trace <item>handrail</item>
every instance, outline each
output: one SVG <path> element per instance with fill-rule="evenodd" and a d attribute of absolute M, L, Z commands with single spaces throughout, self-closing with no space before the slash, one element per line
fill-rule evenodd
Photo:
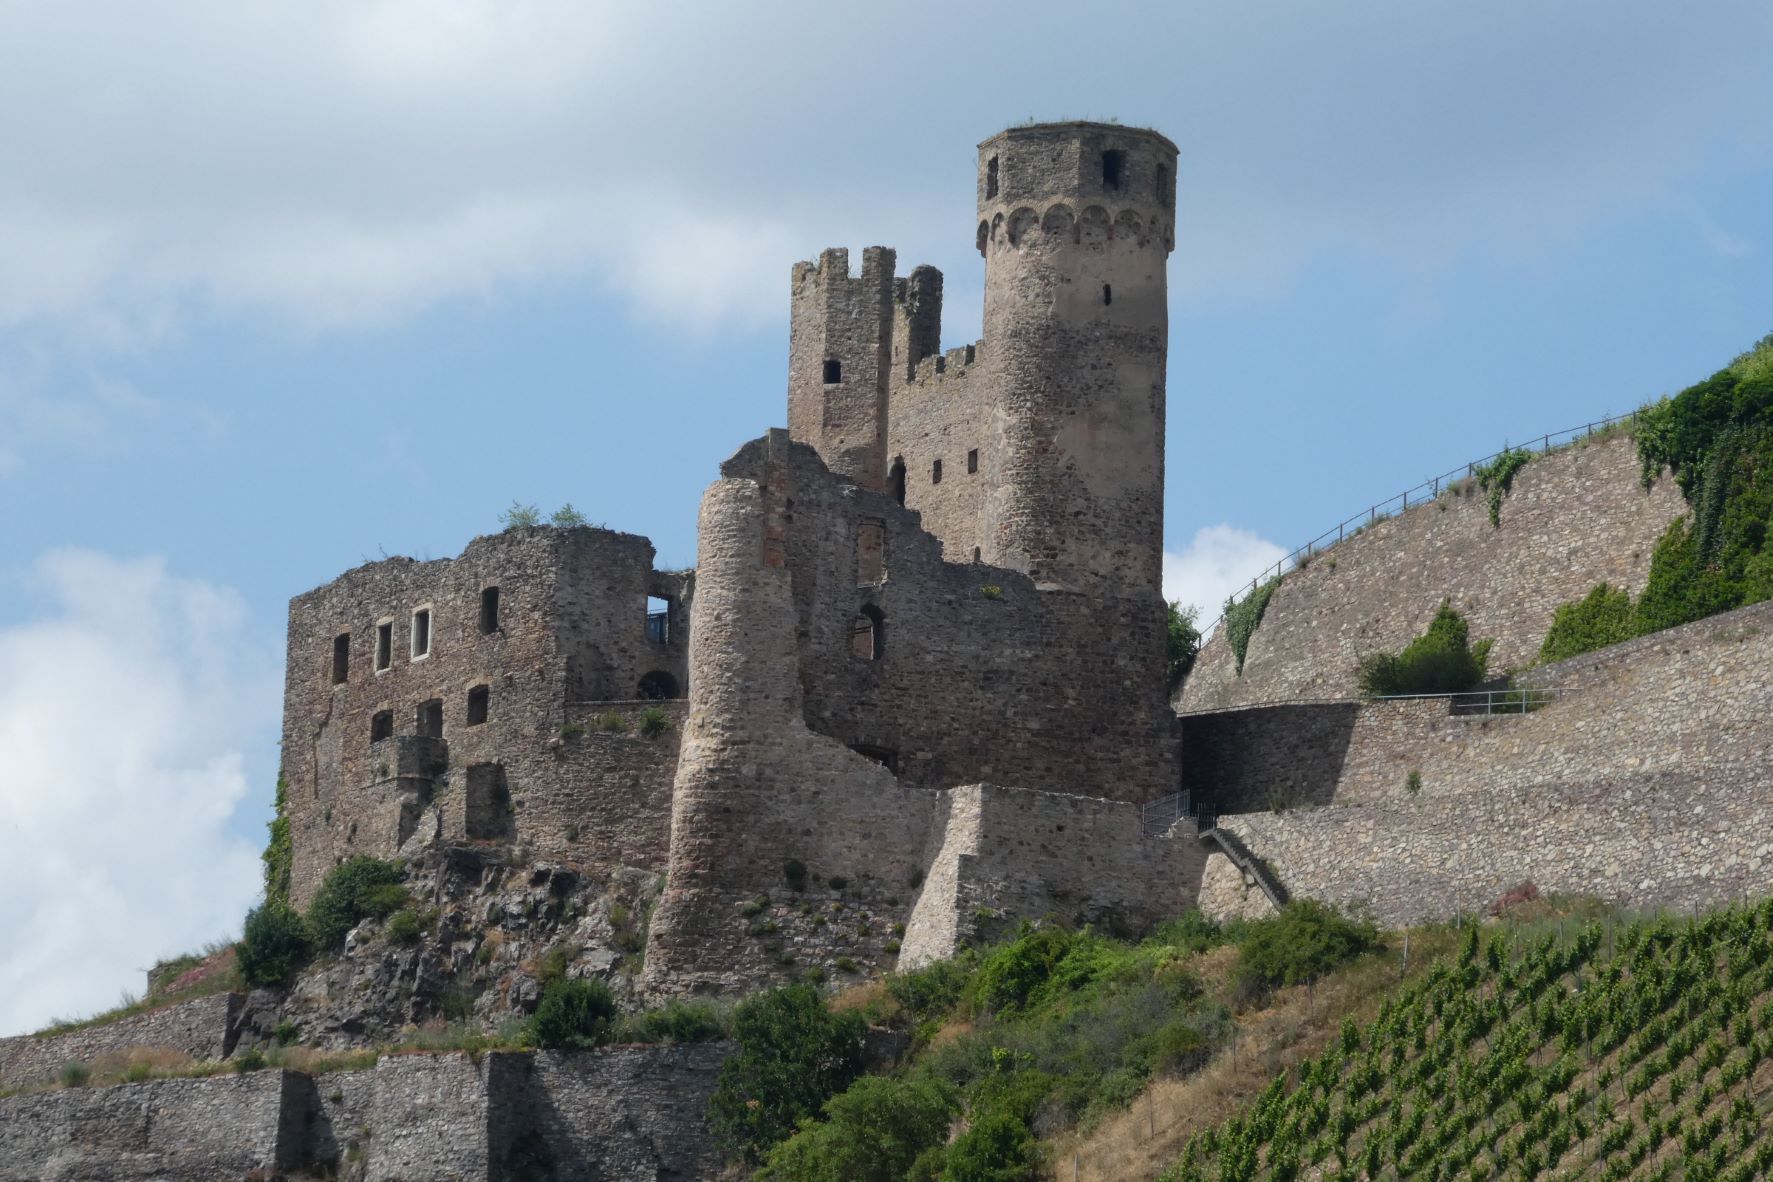
<path fill-rule="evenodd" d="M 1176 717 L 1183 718 L 1292 705 L 1355 705 L 1379 702 L 1395 702 L 1419 700 L 1446 700 L 1451 713 L 1487 714 L 1525 713 L 1557 700 L 1572 688 L 1556 686 L 1519 687 L 1451 693 L 1431 693 L 1323 698 L 1290 698 L 1266 700 L 1235 705 L 1176 712 Z"/>
<path fill-rule="evenodd" d="M 1430 489 L 1430 499 L 1439 496 L 1444 482 L 1449 485 L 1456 479 L 1470 479 L 1477 467 L 1491 462 L 1515 448 L 1507 444 L 1502 450 L 1425 481 L 1345 519 L 1277 561 L 1228 598 L 1228 605 L 1256 591 L 1262 582 L 1296 568 L 1301 557 L 1307 560 L 1345 539 L 1347 526 L 1362 521 L 1357 530 L 1374 524 L 1392 515 L 1394 502 L 1400 502 L 1398 513 L 1410 508 L 1412 495 Z M 1639 412 L 1634 410 L 1628 414 L 1611 416 L 1579 426 L 1545 434 L 1541 438 L 1541 454 L 1550 452 L 1554 439 L 1560 444 L 1572 441 L 1579 436 L 1592 437 L 1597 428 L 1603 429 L 1628 420 L 1636 424 Z M 1206 637 L 1224 620 L 1222 613 L 1200 629 L 1200 636 Z"/>
<path fill-rule="evenodd" d="M 1277 911 L 1288 903 L 1288 891 L 1244 845 L 1237 835 L 1221 828 L 1216 824 L 1200 833 L 1201 841 L 1209 840 L 1218 846 L 1240 871 L 1254 879 Z"/>

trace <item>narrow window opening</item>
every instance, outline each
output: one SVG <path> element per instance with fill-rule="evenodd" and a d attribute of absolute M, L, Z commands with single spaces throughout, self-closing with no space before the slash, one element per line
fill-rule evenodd
<path fill-rule="evenodd" d="M 837 359 L 828 358 L 823 363 L 823 382 L 828 385 L 840 383 L 842 371 L 841 362 Z"/>
<path fill-rule="evenodd" d="M 500 591 L 497 585 L 482 589 L 480 601 L 479 629 L 482 634 L 490 634 L 498 631 L 500 626 L 499 613 Z"/>
<path fill-rule="evenodd" d="M 1111 285 L 1103 284 L 1102 295 L 1104 305 L 1111 305 L 1113 296 Z"/>
<path fill-rule="evenodd" d="M 931 484 L 937 484 L 941 483 L 942 477 L 942 462 L 939 458 L 932 462 Z"/>
<path fill-rule="evenodd" d="M 967 454 L 967 472 L 970 474 L 976 474 L 978 470 L 978 449 L 970 449 Z"/>
<path fill-rule="evenodd" d="M 411 654 L 414 661 L 428 656 L 431 642 L 431 612 L 427 609 L 422 609 L 413 613 L 411 631 Z"/>
<path fill-rule="evenodd" d="M 651 671 L 641 679 L 638 688 L 638 696 L 644 700 L 664 700 L 677 698 L 679 694 L 677 679 L 666 671 Z"/>
<path fill-rule="evenodd" d="M 906 467 L 902 457 L 895 459 L 891 467 L 889 474 L 888 486 L 890 494 L 899 505 L 903 506 L 906 502 Z"/>
<path fill-rule="evenodd" d="M 871 662 L 880 660 L 884 652 L 884 617 L 880 609 L 872 605 L 863 605 L 852 624 L 851 644 L 853 657 Z"/>
<path fill-rule="evenodd" d="M 1118 150 L 1104 151 L 1102 158 L 1102 172 L 1104 189 L 1117 190 L 1122 189 L 1125 163 L 1125 152 Z"/>
<path fill-rule="evenodd" d="M 647 601 L 646 628 L 647 637 L 650 642 L 661 645 L 669 643 L 670 635 L 670 600 L 655 596 L 648 596 Z"/>
<path fill-rule="evenodd" d="M 335 685 L 343 684 L 348 680 L 350 647 L 350 633 L 339 634 L 335 639 L 333 645 L 331 672 L 331 682 Z"/>
<path fill-rule="evenodd" d="M 999 162 L 998 157 L 994 156 L 987 161 L 986 194 L 987 199 L 995 198 L 999 191 Z"/>
<path fill-rule="evenodd" d="M 370 732 L 370 741 L 374 743 L 390 738 L 393 734 L 393 715 L 391 710 L 385 710 L 376 713 L 372 716 Z"/>
<path fill-rule="evenodd" d="M 443 738 L 443 703 L 441 699 L 432 699 L 418 705 L 416 713 L 416 732 L 418 736 L 429 738 Z"/>
<path fill-rule="evenodd" d="M 496 840 L 509 839 L 515 835 L 515 818 L 513 805 L 502 766 L 497 764 L 481 764 L 468 767 L 465 778 L 465 827 L 467 836 L 473 840 Z"/>
<path fill-rule="evenodd" d="M 863 520 L 858 527 L 856 550 L 857 558 L 857 582 L 859 586 L 878 584 L 884 578 L 884 523 L 878 520 Z"/>
<path fill-rule="evenodd" d="M 1156 197 L 1160 202 L 1165 199 L 1168 182 L 1168 176 L 1167 165 L 1159 164 L 1156 168 Z"/>
<path fill-rule="evenodd" d="M 978 547 L 974 547 L 972 553 L 972 560 L 975 565 L 981 562 L 981 549 Z"/>
<path fill-rule="evenodd" d="M 375 658 L 375 670 L 380 671 L 387 670 L 391 664 L 391 648 L 392 622 L 387 622 L 377 625 L 377 634 Z"/>
<path fill-rule="evenodd" d="M 486 723 L 488 719 L 490 691 L 488 686 L 480 685 L 471 688 L 468 693 L 466 725 L 474 726 Z"/>

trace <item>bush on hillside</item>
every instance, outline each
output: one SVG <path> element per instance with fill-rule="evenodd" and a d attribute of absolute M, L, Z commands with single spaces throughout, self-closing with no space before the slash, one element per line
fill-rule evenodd
<path fill-rule="evenodd" d="M 733 1036 L 738 1048 L 722 1066 L 710 1106 L 711 1125 L 727 1147 L 753 1165 L 759 1164 L 770 1148 L 793 1133 L 799 1122 L 816 1114 L 825 1103 L 862 1075 L 866 1024 L 860 1012 L 832 1014 L 813 985 L 799 983 L 759 995 L 740 1004 L 733 1016 Z"/>
<path fill-rule="evenodd" d="M 1026 1182 L 1039 1176 L 1040 1157 L 1037 1143 L 1026 1123 L 1012 1114 L 996 1110 L 975 1119 L 947 1151 L 943 1182 Z"/>
<path fill-rule="evenodd" d="M 727 1019 L 720 1009 L 708 1002 L 689 1002 L 673 999 L 660 1008 L 637 1015 L 625 1022 L 622 1029 L 622 1040 L 645 1043 L 697 1043 L 717 1040 L 726 1034 Z"/>
<path fill-rule="evenodd" d="M 536 1046 L 553 1049 L 582 1049 L 600 1046 L 609 1041 L 614 1029 L 617 1012 L 614 996 L 608 985 L 598 981 L 573 979 L 555 981 L 546 988 L 529 1025 L 531 1040 Z"/>
<path fill-rule="evenodd" d="M 1015 940 L 996 949 L 981 964 L 974 984 L 973 999 L 976 1007 L 987 1013 L 1011 1012 L 1027 1006 L 1071 949 L 1071 937 L 1063 931 L 1049 927 L 1027 931 Z"/>
<path fill-rule="evenodd" d="M 1275 988 L 1314 981 L 1381 946 L 1380 932 L 1372 922 L 1350 918 L 1316 900 L 1300 899 L 1288 903 L 1277 915 L 1249 924 L 1240 943 L 1234 977 L 1237 992 L 1244 1001 L 1260 997 Z"/>
<path fill-rule="evenodd" d="M 401 908 L 409 899 L 400 884 L 404 873 L 395 864 L 368 856 L 356 856 L 334 867 L 327 875 L 309 908 L 307 917 L 310 937 L 317 948 L 330 951 L 341 947 L 347 934 L 365 918 L 382 918 Z"/>
<path fill-rule="evenodd" d="M 236 962 L 245 984 L 255 987 L 272 986 L 284 984 L 305 959 L 309 951 L 307 927 L 300 915 L 285 903 L 268 899 L 264 904 L 250 911 L 246 918 L 242 937 L 236 948 Z"/>
<path fill-rule="evenodd" d="M 851 1182 L 901 1182 L 920 1155 L 946 1138 L 951 1119 L 959 1106 L 956 1090 L 944 1080 L 921 1074 L 908 1080 L 866 1075 L 825 1104 L 823 1122 L 809 1123 L 801 1133 L 775 1146 L 758 1178 L 760 1182 L 826 1182 L 838 1178 Z"/>
<path fill-rule="evenodd" d="M 1487 639 L 1471 645 L 1467 621 L 1447 601 L 1443 600 L 1424 634 L 1414 639 L 1399 654 L 1375 653 L 1362 658 L 1357 671 L 1361 695 L 1368 698 L 1400 695 L 1458 693 L 1471 690 L 1484 680 L 1491 641 Z"/>
<path fill-rule="evenodd" d="M 1622 588 L 1614 589 L 1604 582 L 1595 587 L 1582 600 L 1558 606 L 1537 660 L 1542 663 L 1554 662 L 1619 643 L 1634 636 L 1634 609 L 1629 592 Z"/>

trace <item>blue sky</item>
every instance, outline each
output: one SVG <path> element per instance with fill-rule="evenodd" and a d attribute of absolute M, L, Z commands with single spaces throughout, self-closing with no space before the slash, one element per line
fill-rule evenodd
<path fill-rule="evenodd" d="M 651 536 L 665 566 L 693 563 L 695 506 L 721 458 L 784 416 L 789 266 L 826 246 L 883 243 L 947 273 L 947 345 L 978 335 L 981 271 L 971 244 L 974 144 L 1022 118 L 1108 117 L 1158 127 L 1180 144 L 1178 246 L 1173 257 L 1166 542 L 1170 589 L 1215 613 L 1224 591 L 1337 519 L 1469 458 L 1681 388 L 1773 329 L 1773 73 L 1764 68 L 1773 8 L 1757 3 L 1301 3 L 748 5 L 439 0 L 181 5 L 173 15 L 109 0 L 0 8 L 0 703 L 0 1033 L 109 1004 L 153 957 L 226 932 L 249 903 L 274 773 L 285 601 L 370 557 L 452 555 L 515 497 Z"/>

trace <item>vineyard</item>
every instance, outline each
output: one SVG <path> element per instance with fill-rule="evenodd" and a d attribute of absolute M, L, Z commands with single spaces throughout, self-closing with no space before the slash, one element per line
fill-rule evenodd
<path fill-rule="evenodd" d="M 1570 925 L 1522 939 L 1520 930 L 1469 928 L 1459 951 L 1387 1001 L 1365 1029 L 1348 1020 L 1326 1052 L 1273 1082 L 1245 1114 L 1193 1135 L 1158 1182 L 1263 1182 L 1384 1180 L 1573 1179 L 1743 1182 L 1773 1176 L 1773 1137 L 1765 1132 L 1773 1099 L 1773 901 L 1687 920 L 1664 917 L 1623 925 L 1600 921 Z"/>

